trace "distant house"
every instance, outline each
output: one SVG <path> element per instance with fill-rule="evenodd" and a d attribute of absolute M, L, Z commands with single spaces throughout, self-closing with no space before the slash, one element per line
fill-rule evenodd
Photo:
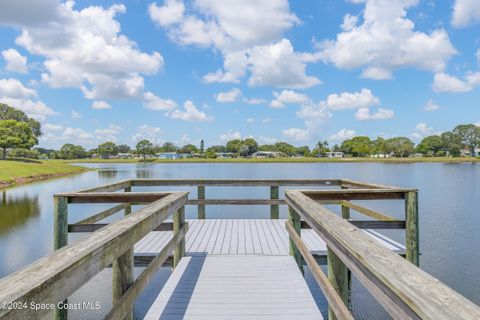
<path fill-rule="evenodd" d="M 370 157 L 375 158 L 387 158 L 391 157 L 391 154 L 383 154 L 379 153 L 381 154 L 376 154 L 370 155 Z"/>
<path fill-rule="evenodd" d="M 162 152 L 155 155 L 160 159 L 181 159 L 190 157 L 190 154 L 186 153 L 167 152 Z"/>
<path fill-rule="evenodd" d="M 133 158 L 133 154 L 127 153 L 117 153 L 119 154 L 115 157 L 121 159 L 126 159 Z"/>
<path fill-rule="evenodd" d="M 471 154 L 471 150 L 469 149 L 464 149 L 462 150 L 461 151 L 461 156 L 463 157 L 468 156 L 472 156 Z M 475 148 L 473 157 L 479 157 L 480 155 L 480 148 Z"/>
<path fill-rule="evenodd" d="M 217 158 L 233 158 L 235 157 L 235 153 L 231 152 L 218 152 L 216 153 L 215 153 Z"/>
<path fill-rule="evenodd" d="M 285 155 L 281 152 L 269 151 L 258 151 L 252 154 L 252 157 L 257 158 L 277 158 L 283 156 L 281 155 Z"/>
<path fill-rule="evenodd" d="M 326 152 L 325 155 L 326 157 L 331 158 L 342 158 L 344 157 L 344 153 L 342 152 L 338 152 L 339 151 L 335 152 Z"/>

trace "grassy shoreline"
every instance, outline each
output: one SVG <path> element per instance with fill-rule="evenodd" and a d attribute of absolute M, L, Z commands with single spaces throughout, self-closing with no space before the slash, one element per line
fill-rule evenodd
<path fill-rule="evenodd" d="M 367 163 L 431 163 L 459 163 L 480 162 L 480 158 L 470 158 L 466 157 L 462 158 L 442 157 L 423 157 L 419 158 L 232 158 L 212 159 L 198 158 L 176 159 L 156 159 L 151 161 L 147 161 L 147 163 L 354 163 L 358 162 Z M 142 161 L 135 159 L 80 159 L 78 160 L 65 160 L 65 162 L 72 163 L 141 163 Z"/>
<path fill-rule="evenodd" d="M 21 160 L 2 160 L 0 163 L 0 189 L 42 180 L 65 176 L 84 172 L 89 170 L 91 170 L 85 167 L 76 166 L 63 161 L 53 160 L 42 161 L 38 160 L 27 161 Z"/>

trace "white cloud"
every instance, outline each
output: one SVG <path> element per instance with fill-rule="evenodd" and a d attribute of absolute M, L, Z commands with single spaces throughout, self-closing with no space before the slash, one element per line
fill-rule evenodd
<path fill-rule="evenodd" d="M 364 88 L 360 91 L 351 93 L 345 92 L 338 94 L 331 94 L 326 98 L 325 104 L 329 109 L 334 110 L 352 109 L 359 108 L 364 108 L 380 104 L 380 99 L 374 95 L 369 89 Z"/>
<path fill-rule="evenodd" d="M 353 138 L 356 134 L 357 133 L 353 130 L 345 129 L 341 129 L 336 133 L 330 136 L 329 136 L 328 140 L 334 142 L 340 142 L 344 140 Z"/>
<path fill-rule="evenodd" d="M 222 103 L 227 103 L 234 102 L 238 100 L 242 94 L 240 90 L 241 89 L 235 88 L 232 89 L 226 92 L 221 92 L 215 95 L 216 101 Z"/>
<path fill-rule="evenodd" d="M 118 140 L 117 136 L 123 128 L 113 124 L 110 124 L 108 128 L 101 129 L 97 129 L 94 131 L 96 138 L 100 141 L 108 141 L 117 142 Z"/>
<path fill-rule="evenodd" d="M 48 147 L 54 147 L 59 148 L 62 144 L 67 143 L 73 143 L 77 145 L 83 145 L 81 146 L 91 147 L 95 146 L 98 142 L 93 134 L 83 130 L 79 128 L 65 127 L 60 125 L 48 124 L 43 125 L 43 134 L 39 140 L 41 146 Z"/>
<path fill-rule="evenodd" d="M 2 0 L 0 3 L 0 24 L 3 24 L 16 27 L 26 25 L 31 26 L 35 26 L 52 21 L 58 21 L 60 17 L 58 10 L 58 0 L 29 0 L 27 6 L 24 1 L 8 0 Z"/>
<path fill-rule="evenodd" d="M 271 137 L 259 136 L 257 141 L 258 141 L 259 144 L 274 144 L 279 141 L 278 140 L 278 139 Z"/>
<path fill-rule="evenodd" d="M 184 104 L 184 111 L 181 111 L 177 109 L 167 113 L 168 116 L 173 119 L 177 119 L 187 121 L 212 121 L 213 119 L 212 117 L 207 115 L 206 113 L 199 111 L 193 103 L 192 101 L 187 100 Z"/>
<path fill-rule="evenodd" d="M 8 71 L 13 72 L 22 73 L 26 73 L 28 72 L 27 63 L 27 58 L 19 53 L 18 51 L 12 48 L 2 51 L 3 58 L 5 59 L 6 63 L 5 69 Z"/>
<path fill-rule="evenodd" d="M 445 67 L 446 61 L 457 52 L 450 42 L 448 35 L 443 29 L 437 29 L 428 34 L 416 31 L 414 22 L 406 17 L 406 10 L 417 4 L 419 0 L 362 0 L 354 3 L 365 3 L 365 9 L 363 13 L 363 20 L 361 24 L 349 15 L 345 16 L 342 27 L 343 31 L 337 35 L 336 39 L 324 41 L 318 44 L 324 61 L 334 64 L 337 68 L 349 70 L 363 67 L 362 76 L 366 78 L 379 79 L 387 79 L 392 77 L 393 71 L 400 68 L 411 67 L 434 72 L 441 72 Z"/>
<path fill-rule="evenodd" d="M 370 109 L 368 108 L 359 108 L 355 114 L 355 118 L 360 121 L 367 120 L 381 120 L 390 119 L 394 117 L 394 111 L 390 109 L 379 108 L 376 112 L 372 113 L 370 113 Z"/>
<path fill-rule="evenodd" d="M 61 131 L 63 128 L 63 126 L 59 125 L 52 124 L 48 123 L 46 123 L 43 125 L 43 129 L 48 132 L 57 131 Z"/>
<path fill-rule="evenodd" d="M 475 73 L 467 73 L 464 80 L 451 76 L 445 73 L 437 73 L 434 77 L 434 81 L 432 87 L 435 92 L 467 92 L 473 90 L 474 87 L 480 85 L 480 72 Z"/>
<path fill-rule="evenodd" d="M 267 103 L 267 101 L 263 99 L 259 98 L 251 98 L 249 99 L 245 98 L 244 101 L 245 103 L 253 105 L 263 104 Z"/>
<path fill-rule="evenodd" d="M 452 25 L 457 28 L 464 27 L 469 25 L 480 21 L 480 2 L 477 0 L 456 0 L 453 8 Z"/>
<path fill-rule="evenodd" d="M 150 92 L 146 92 L 144 95 L 144 100 L 145 100 L 143 104 L 145 108 L 152 110 L 172 110 L 176 108 L 177 106 L 176 102 L 170 99 L 163 99 L 157 96 Z"/>
<path fill-rule="evenodd" d="M 236 139 L 241 139 L 243 138 L 240 132 L 239 131 L 235 131 L 229 130 L 223 134 L 222 133 L 219 137 L 219 139 L 221 143 L 225 143 L 228 141 Z"/>
<path fill-rule="evenodd" d="M 111 105 L 104 101 L 94 101 L 91 106 L 92 109 L 110 109 L 112 108 Z"/>
<path fill-rule="evenodd" d="M 416 140 L 419 140 L 427 136 L 440 134 L 440 132 L 430 127 L 425 123 L 418 123 L 415 128 L 413 133 L 409 135 L 411 136 L 410 137 Z"/>
<path fill-rule="evenodd" d="M 267 124 L 265 123 L 270 123 L 271 121 L 271 119 L 269 118 L 264 118 L 263 120 L 262 118 L 262 123 Z"/>
<path fill-rule="evenodd" d="M 72 109 L 70 116 L 73 119 L 80 119 L 84 116 L 82 114 L 73 110 Z"/>
<path fill-rule="evenodd" d="M 248 123 L 254 123 L 255 121 L 255 119 L 253 118 L 249 118 L 245 121 Z"/>
<path fill-rule="evenodd" d="M 310 138 L 310 134 L 308 130 L 309 129 L 292 128 L 288 128 L 290 129 L 283 130 L 282 132 L 284 136 L 288 139 L 292 141 L 299 142 L 308 141 Z"/>
<path fill-rule="evenodd" d="M 144 82 L 142 74 L 149 75 L 157 73 L 163 65 L 163 59 L 159 52 L 148 54 L 140 51 L 135 43 L 120 33 L 120 23 L 115 19 L 118 14 L 125 13 L 126 9 L 124 5 L 113 5 L 108 8 L 97 6 L 91 6 L 78 10 L 73 9 L 75 4 L 72 0 L 60 4 L 56 1 L 46 0 L 45 4 L 53 14 L 44 14 L 43 18 L 38 18 L 34 24 L 20 19 L 15 24 L 22 32 L 16 39 L 16 44 L 24 47 L 32 54 L 45 57 L 44 66 L 46 71 L 41 75 L 42 81 L 55 88 L 71 87 L 81 89 L 86 98 L 94 100 L 133 98 L 143 98 Z M 33 6 L 39 6 L 39 1 L 35 0 Z M 16 11 L 10 8 L 6 11 Z"/>
<path fill-rule="evenodd" d="M 182 20 L 185 9 L 183 1 L 173 0 L 166 0 L 164 5 L 160 7 L 155 3 L 151 3 L 148 8 L 149 14 L 152 20 L 161 26 L 165 26 L 180 22 Z"/>
<path fill-rule="evenodd" d="M 37 101 L 31 99 L 37 97 L 37 92 L 34 90 L 26 87 L 17 79 L 10 78 L 8 79 L 0 79 L 0 102 L 7 104 L 24 112 L 29 116 L 35 119 L 43 121 L 50 115 L 56 115 L 58 113 L 41 101 L 35 100 Z"/>
<path fill-rule="evenodd" d="M 286 104 L 298 104 L 307 103 L 309 99 L 308 95 L 302 94 L 301 94 L 292 90 L 284 90 L 281 92 L 275 92 L 274 90 L 273 94 L 276 99 L 271 101 L 270 106 L 273 108 L 283 108 L 285 103 Z"/>
<path fill-rule="evenodd" d="M 160 136 L 164 133 L 162 129 L 157 127 L 153 127 L 145 124 L 140 126 L 139 126 L 136 133 L 132 138 L 133 141 L 137 142 L 144 139 L 148 140 L 153 143 L 157 143 L 160 144 L 164 142 L 164 141 Z"/>
<path fill-rule="evenodd" d="M 425 111 L 434 111 L 439 109 L 441 107 L 431 99 L 429 99 L 425 105 L 424 108 Z"/>

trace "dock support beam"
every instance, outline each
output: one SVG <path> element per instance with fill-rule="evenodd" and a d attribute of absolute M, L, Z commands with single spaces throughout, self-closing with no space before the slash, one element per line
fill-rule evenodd
<path fill-rule="evenodd" d="M 112 300 L 113 306 L 120 300 L 122 296 L 134 282 L 134 250 L 133 246 L 123 254 L 115 260 L 112 265 Z M 124 319 L 127 320 L 133 319 L 133 305 L 132 305 L 129 312 Z M 125 216 L 131 214 L 131 204 L 128 204 L 125 209 Z M 126 192 L 131 192 L 131 187 L 128 187 L 123 190 Z"/>
<path fill-rule="evenodd" d="M 300 216 L 293 208 L 289 206 L 288 221 L 291 223 L 295 230 L 297 234 L 301 237 L 301 221 Z M 294 241 L 289 236 L 289 243 L 290 253 L 294 258 L 302 273 L 303 273 L 303 269 L 302 258 L 301 254 Z"/>
<path fill-rule="evenodd" d="M 174 213 L 173 218 L 173 234 L 176 235 L 184 224 L 185 224 L 185 208 L 183 205 L 178 211 Z M 180 260 L 185 254 L 185 237 L 183 237 L 183 238 L 175 249 L 174 251 L 173 264 L 174 269 L 178 264 Z"/>
<path fill-rule="evenodd" d="M 279 205 L 271 205 L 270 208 L 270 219 L 278 219 L 279 217 Z M 270 186 L 270 199 L 279 199 L 279 187 L 277 186 Z"/>
<path fill-rule="evenodd" d="M 55 196 L 54 199 L 54 250 L 57 250 L 67 245 L 68 245 L 68 197 Z M 55 309 L 54 315 L 54 319 L 59 320 L 66 320 L 68 315 L 68 309 Z M 63 302 L 66 303 L 67 299 Z"/>
<path fill-rule="evenodd" d="M 416 191 L 405 192 L 405 209 L 406 231 L 406 259 L 417 266 L 419 266 L 419 231 L 418 202 L 418 192 Z"/>
<path fill-rule="evenodd" d="M 205 186 L 203 185 L 199 185 L 197 188 L 197 196 L 198 200 L 204 200 L 205 198 Z M 199 204 L 198 207 L 198 219 L 205 219 L 206 217 L 205 208 L 205 204 Z"/>
<path fill-rule="evenodd" d="M 350 305 L 349 304 L 349 270 L 345 265 L 330 248 L 327 248 L 328 279 L 343 301 L 346 306 Z M 328 311 L 329 316 L 328 319 L 336 319 L 333 310 L 329 307 Z"/>

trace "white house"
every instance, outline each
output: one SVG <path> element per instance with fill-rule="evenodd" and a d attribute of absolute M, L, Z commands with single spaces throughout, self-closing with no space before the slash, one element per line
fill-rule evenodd
<path fill-rule="evenodd" d="M 233 158 L 235 157 L 235 153 L 231 152 L 218 152 L 216 153 L 215 153 L 217 158 Z"/>
<path fill-rule="evenodd" d="M 283 154 L 282 152 L 268 151 L 258 151 L 254 153 L 253 152 L 252 157 L 257 158 L 277 158 L 282 156 Z"/>
<path fill-rule="evenodd" d="M 325 153 L 326 157 L 331 158 L 342 158 L 344 157 L 344 153 L 342 152 L 338 152 L 339 151 L 335 152 L 327 152 Z"/>

